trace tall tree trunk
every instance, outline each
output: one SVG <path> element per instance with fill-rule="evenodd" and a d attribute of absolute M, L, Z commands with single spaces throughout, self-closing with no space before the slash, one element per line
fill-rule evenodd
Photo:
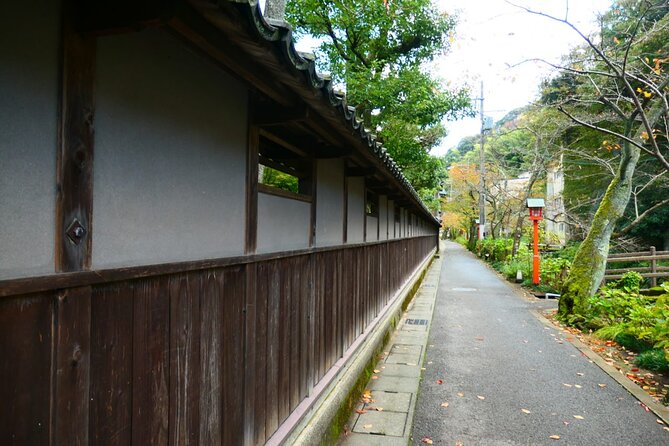
<path fill-rule="evenodd" d="M 582 315 L 586 309 L 587 299 L 595 294 L 604 276 L 609 249 L 610 238 L 618 219 L 622 216 L 631 196 L 633 174 L 640 156 L 640 150 L 625 142 L 623 153 L 618 170 L 611 182 L 596 212 L 587 236 L 578 249 L 571 267 L 569 275 L 564 285 L 559 303 L 559 316 L 563 318 L 572 315 Z"/>
<path fill-rule="evenodd" d="M 285 12 L 286 0 L 267 0 L 265 5 L 264 16 L 267 18 L 279 21 L 285 21 Z"/>

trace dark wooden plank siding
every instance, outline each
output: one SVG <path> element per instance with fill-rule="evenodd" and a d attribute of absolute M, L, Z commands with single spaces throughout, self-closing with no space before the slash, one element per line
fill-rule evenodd
<path fill-rule="evenodd" d="M 50 381 L 53 316 L 53 296 L 49 294 L 18 297 L 0 300 L 0 350 L 2 357 L 0 364 L 0 399 L 2 406 L 0 421 L 0 445 L 48 445 L 49 431 Z"/>
<path fill-rule="evenodd" d="M 435 237 L 427 237 L 304 253 L 244 264 L 174 273 L 0 299 L 0 346 L 6 359 L 0 367 L 0 395 L 9 415 L 0 417 L 1 444 L 132 444 L 136 445 L 239 444 L 264 444 L 358 338 L 434 246 Z"/>
<path fill-rule="evenodd" d="M 169 291 L 167 278 L 163 276 L 134 282 L 133 369 L 133 386 L 132 445 L 148 444 L 155 445 L 168 445 L 170 339 L 169 335 L 170 309 Z"/>
<path fill-rule="evenodd" d="M 132 289 L 127 282 L 121 282 L 93 289 L 91 311 L 91 371 L 89 435 L 91 443 L 97 445 L 130 444 L 132 439 L 132 382 L 133 360 L 133 294 Z"/>
<path fill-rule="evenodd" d="M 180 274 L 170 277 L 169 282 L 170 312 L 170 346 L 169 415 L 169 434 L 170 444 L 189 445 L 198 444 L 199 436 L 199 426 L 200 344 L 200 313 L 199 309 L 200 287 L 201 283 L 195 273 L 191 274 Z"/>
<path fill-rule="evenodd" d="M 254 417 L 254 444 L 261 444 L 265 443 L 266 437 L 265 433 L 267 413 L 267 385 L 268 381 L 267 377 L 268 357 L 268 313 L 269 291 L 270 270 L 268 262 L 264 262 L 257 265 L 256 294 L 256 331 L 253 339 L 255 343 L 255 377 L 254 386 L 255 390 Z"/>
<path fill-rule="evenodd" d="M 53 385 L 54 401 L 52 414 L 53 436 L 55 444 L 85 445 L 89 443 L 89 406 L 90 362 L 91 287 L 81 287 L 60 291 L 56 302 L 54 380 Z"/>
<path fill-rule="evenodd" d="M 245 287 L 244 266 L 225 268 L 223 275 L 223 366 L 223 393 L 222 397 L 223 407 L 223 444 L 242 444 L 244 433 L 243 419 L 244 409 L 244 354 L 243 350 L 244 342 L 244 317 Z"/>
<path fill-rule="evenodd" d="M 223 302 L 222 295 L 223 285 L 221 272 L 213 270 L 206 273 L 203 277 L 203 286 L 200 304 L 200 381 L 201 385 L 199 414 L 200 412 L 199 436 L 201 444 L 214 445 L 221 444 L 223 425 L 222 390 L 223 364 L 222 354 L 223 344 Z"/>

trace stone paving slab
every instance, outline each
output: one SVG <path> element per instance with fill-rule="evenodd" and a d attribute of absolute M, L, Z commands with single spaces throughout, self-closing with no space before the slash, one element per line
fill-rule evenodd
<path fill-rule="evenodd" d="M 412 365 L 398 364 L 385 364 L 378 366 L 378 368 L 384 376 L 389 376 L 410 377 L 419 378 L 421 375 L 421 367 L 418 365 L 410 366 Z"/>
<path fill-rule="evenodd" d="M 358 405 L 358 409 L 366 409 L 365 414 L 353 413 L 349 421 L 351 432 L 338 444 L 345 445 L 386 446 L 407 445 L 410 440 L 417 395 L 432 317 L 437 287 L 440 277 L 441 259 L 436 258 L 430 267 L 414 299 L 403 316 L 391 338 L 381 359 L 377 365 L 374 377 L 366 386 L 371 393 L 372 402 Z M 425 325 L 407 324 L 407 319 L 425 319 Z M 377 412 L 377 408 L 384 409 Z"/>
<path fill-rule="evenodd" d="M 407 412 L 393 412 L 385 411 L 370 411 L 364 414 L 360 414 L 353 428 L 353 432 L 390 436 L 403 437 L 405 428 L 407 415 Z"/>

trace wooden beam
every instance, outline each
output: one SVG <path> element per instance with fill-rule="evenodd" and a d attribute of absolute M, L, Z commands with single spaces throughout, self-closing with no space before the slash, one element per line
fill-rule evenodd
<path fill-rule="evenodd" d="M 55 253 L 55 268 L 57 272 L 78 271 L 91 268 L 92 209 L 93 191 L 92 175 L 93 170 L 94 122 L 94 95 L 96 42 L 93 36 L 80 34 L 74 30 L 72 22 L 72 5 L 70 1 L 65 7 L 62 37 L 62 75 L 59 132 L 59 144 L 56 179 L 57 185 Z"/>
<path fill-rule="evenodd" d="M 309 157 L 309 154 L 304 149 L 300 148 L 280 137 L 272 133 L 262 129 L 258 129 L 259 135 L 281 146 L 302 157 Z"/>
<path fill-rule="evenodd" d="M 345 170 L 345 176 L 350 177 L 358 177 L 362 176 L 364 177 L 372 175 L 377 171 L 373 168 L 369 167 L 347 167 Z"/>
<path fill-rule="evenodd" d="M 257 240 L 258 206 L 258 191 L 259 135 L 257 127 L 249 125 L 247 147 L 247 164 L 246 187 L 246 207 L 245 240 L 245 254 L 250 254 L 255 253 Z"/>
<path fill-rule="evenodd" d="M 117 0 L 99 1 L 73 0 L 76 7 L 76 29 L 81 32 L 103 35 L 115 34 L 135 31 L 150 26 L 159 26 L 169 19 L 173 14 L 173 2 L 156 0 Z"/>
<path fill-rule="evenodd" d="M 310 118 L 310 113 L 309 108 L 304 105 L 293 107 L 278 106 L 265 103 L 263 104 L 258 104 L 255 108 L 255 112 L 253 118 L 253 124 L 259 126 L 271 126 L 284 125 L 288 123 L 304 121 Z"/>

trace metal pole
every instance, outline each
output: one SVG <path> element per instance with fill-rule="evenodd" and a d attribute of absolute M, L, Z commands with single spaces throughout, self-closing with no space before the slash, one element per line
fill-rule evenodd
<path fill-rule="evenodd" d="M 480 108 L 481 129 L 480 134 L 480 174 L 481 178 L 480 182 L 479 201 L 479 239 L 483 239 L 485 234 L 485 227 L 486 223 L 485 216 L 485 167 L 484 144 L 484 129 L 485 125 L 484 120 L 484 100 L 483 81 L 481 81 Z"/>

